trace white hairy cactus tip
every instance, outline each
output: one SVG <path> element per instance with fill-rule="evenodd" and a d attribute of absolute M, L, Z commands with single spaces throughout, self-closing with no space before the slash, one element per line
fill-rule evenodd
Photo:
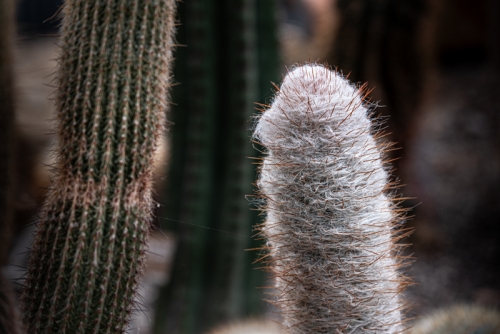
<path fill-rule="evenodd" d="M 404 257 L 400 254 L 401 244 L 397 242 L 405 234 L 397 227 L 403 218 L 403 211 L 396 206 L 400 199 L 387 192 L 395 186 L 389 179 L 388 170 L 382 156 L 391 145 L 380 142 L 381 133 L 372 122 L 362 88 L 358 89 L 338 73 L 320 65 L 308 64 L 289 71 L 268 110 L 264 111 L 257 124 L 254 137 L 268 150 L 262 163 L 258 184 L 261 196 L 266 201 L 262 208 L 266 213 L 266 219 L 261 227 L 262 233 L 266 238 L 270 256 L 269 265 L 275 276 L 276 295 L 274 301 L 282 311 L 285 328 L 291 333 L 398 333 L 405 330 L 403 315 L 405 305 L 400 294 L 409 280 L 400 272 Z"/>

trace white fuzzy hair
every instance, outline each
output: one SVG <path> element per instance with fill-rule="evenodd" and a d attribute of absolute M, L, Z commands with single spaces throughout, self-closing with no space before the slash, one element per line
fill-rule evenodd
<path fill-rule="evenodd" d="M 268 242 L 277 293 L 275 302 L 281 308 L 286 329 L 291 333 L 398 333 L 403 331 L 402 312 L 404 308 L 400 294 L 407 281 L 399 272 L 400 264 L 395 225 L 401 218 L 394 200 L 386 191 L 392 187 L 382 157 L 386 145 L 377 142 L 373 135 L 376 131 L 372 125 L 361 90 L 352 85 L 338 73 L 320 65 L 310 64 L 292 69 L 286 76 L 270 108 L 263 113 L 256 126 L 254 137 L 267 148 L 267 155 L 262 164 L 258 183 L 260 192 L 266 203 L 263 209 L 268 213 L 262 230 Z"/>

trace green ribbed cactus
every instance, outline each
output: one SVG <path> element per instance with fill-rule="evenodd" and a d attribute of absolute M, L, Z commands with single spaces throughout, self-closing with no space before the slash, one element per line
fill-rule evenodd
<path fill-rule="evenodd" d="M 132 307 L 136 286 L 142 269 L 146 241 L 150 227 L 152 199 L 151 194 L 154 153 L 164 126 L 174 21 L 175 0 L 115 0 L 101 1 L 69 0 L 64 4 L 58 77 L 57 110 L 58 127 L 57 164 L 53 183 L 49 189 L 32 250 L 24 295 L 24 321 L 29 333 L 119 333 L 125 330 Z"/>
<path fill-rule="evenodd" d="M 270 95 L 270 80 L 278 80 L 279 60 L 277 46 L 275 0 L 231 0 L 217 1 L 191 0 L 179 5 L 181 24 L 178 37 L 179 43 L 188 45 L 177 50 L 174 77 L 180 84 L 173 88 L 172 99 L 174 103 L 172 118 L 175 125 L 172 129 L 172 152 L 167 180 L 166 207 L 162 215 L 168 219 L 162 222 L 165 228 L 174 230 L 180 239 L 169 285 L 165 287 L 160 296 L 155 323 L 155 333 L 199 333 L 216 324 L 262 312 L 262 291 L 255 288 L 265 285 L 264 274 L 256 270 L 252 263 L 258 255 L 244 250 L 254 247 L 252 225 L 258 221 L 256 212 L 251 212 L 245 195 L 252 194 L 252 183 L 255 179 L 255 171 L 249 156 L 257 155 L 250 143 L 251 118 L 255 110 L 254 101 L 265 102 L 265 98 Z"/>

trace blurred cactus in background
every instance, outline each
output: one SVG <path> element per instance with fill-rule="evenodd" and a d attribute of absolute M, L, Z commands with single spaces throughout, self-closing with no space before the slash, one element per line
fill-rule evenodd
<path fill-rule="evenodd" d="M 252 265 L 258 254 L 244 250 L 259 244 L 251 239 L 253 226 L 258 220 L 256 211 L 251 211 L 246 196 L 253 193 L 252 183 L 255 179 L 255 169 L 249 157 L 257 155 L 250 142 L 253 115 L 256 101 L 264 102 L 271 92 L 270 81 L 277 81 L 279 68 L 275 0 L 239 0 L 215 1 L 191 0 L 179 4 L 180 22 L 178 42 L 188 46 L 177 48 L 174 75 L 179 85 L 173 87 L 172 98 L 173 103 L 172 114 L 171 154 L 162 224 L 164 228 L 175 231 L 178 238 L 178 247 L 172 269 L 172 278 L 159 297 L 155 325 L 155 333 L 199 333 L 219 323 L 263 312 L 262 289 L 256 289 L 265 285 L 265 276 Z"/>
<path fill-rule="evenodd" d="M 426 12 L 427 0 L 390 0 L 384 1 L 362 0 L 336 0 L 339 22 L 332 48 L 327 62 L 337 67 L 355 83 L 366 82 L 372 87 L 377 87 L 370 96 L 376 101 L 380 101 L 386 108 L 380 111 L 386 115 L 390 115 L 391 130 L 395 132 L 392 137 L 404 148 L 410 118 L 416 111 L 423 95 L 426 63 L 426 52 L 422 33 L 424 26 L 422 19 Z"/>
<path fill-rule="evenodd" d="M 24 296 L 24 321 L 29 333 L 115 333 L 124 331 L 131 312 L 135 291 L 143 265 L 144 250 L 150 227 L 152 205 L 151 192 L 154 154 L 164 127 L 175 12 L 174 0 L 148 1 L 109 1 L 104 3 L 75 0 L 69 0 L 64 4 L 57 93 L 58 139 L 55 178 L 49 190 L 40 219 L 29 265 Z"/>

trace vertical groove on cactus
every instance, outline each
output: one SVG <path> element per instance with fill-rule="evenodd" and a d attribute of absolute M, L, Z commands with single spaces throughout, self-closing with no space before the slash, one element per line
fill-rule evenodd
<path fill-rule="evenodd" d="M 277 289 L 276 304 L 282 309 L 285 327 L 292 333 L 397 333 L 404 330 L 402 315 L 405 306 L 399 296 L 408 281 L 399 271 L 403 258 L 399 254 L 401 246 L 395 242 L 405 235 L 394 228 L 403 217 L 397 206 L 399 199 L 388 193 L 393 186 L 388 179 L 388 171 L 381 156 L 392 144 L 376 143 L 382 135 L 370 121 L 362 90 L 358 90 L 337 73 L 319 65 L 306 65 L 294 69 L 287 74 L 271 106 L 260 118 L 254 135 L 268 150 L 262 165 L 259 183 L 260 190 L 267 203 L 263 209 L 267 212 L 267 218 L 261 229 L 268 240 Z"/>
<path fill-rule="evenodd" d="M 64 3 L 60 58 L 59 62 L 57 106 L 58 110 L 58 157 L 54 181 L 49 190 L 32 250 L 24 298 L 24 321 L 30 333 L 73 331 L 79 333 L 110 333 L 123 332 L 131 310 L 137 282 L 142 270 L 146 239 L 150 228 L 152 199 L 151 192 L 153 155 L 163 130 L 174 24 L 174 0 L 153 1 L 145 0 L 130 1 L 120 0 L 95 1 L 71 0 Z"/>

